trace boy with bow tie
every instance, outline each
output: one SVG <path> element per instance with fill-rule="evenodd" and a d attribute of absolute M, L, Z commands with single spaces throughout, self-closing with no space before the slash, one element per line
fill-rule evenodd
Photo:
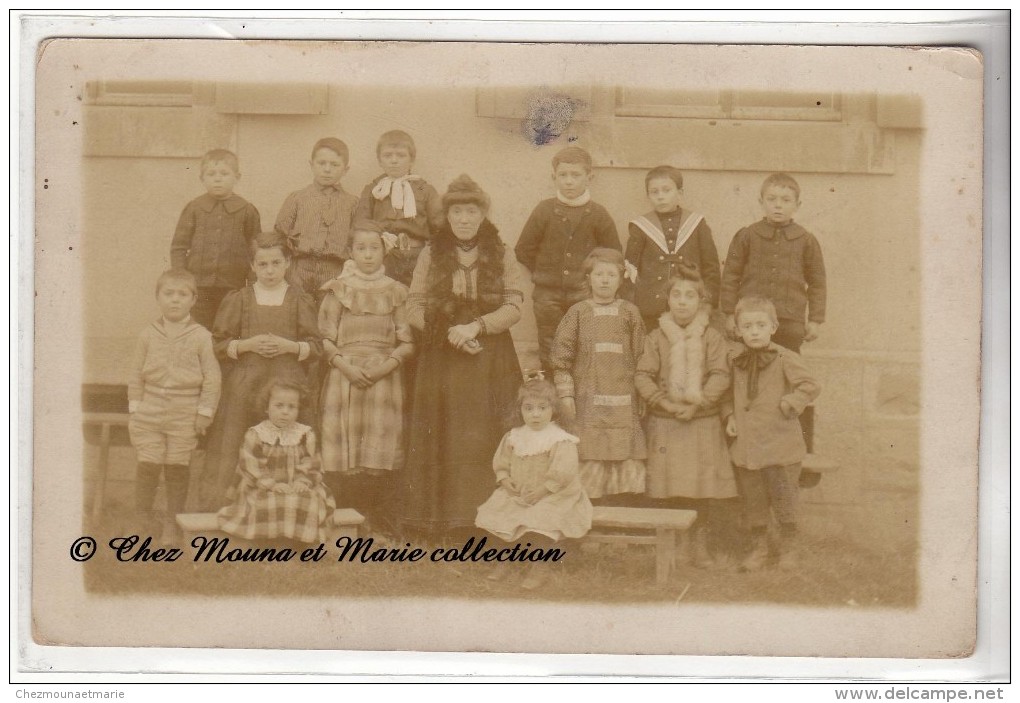
<path fill-rule="evenodd" d="M 419 254 L 431 237 L 431 233 L 441 228 L 444 218 L 440 198 L 436 190 L 420 176 L 410 173 L 417 155 L 413 138 L 402 130 L 393 130 L 382 134 L 377 145 L 377 158 L 384 172 L 363 188 L 354 219 L 374 220 L 383 227 L 386 247 L 385 268 L 387 276 L 409 286 Z"/>
<path fill-rule="evenodd" d="M 745 512 L 751 531 L 752 549 L 741 565 L 744 571 L 756 571 L 763 568 L 769 555 L 767 529 L 772 515 L 777 520 L 780 532 L 779 565 L 782 569 L 796 568 L 796 549 L 798 480 L 806 448 L 798 417 L 820 393 L 821 387 L 805 366 L 799 355 L 770 341 L 780 325 L 775 307 L 770 300 L 754 296 L 742 298 L 735 307 L 736 330 L 743 344 L 732 357 L 732 395 L 721 411 L 728 435 L 734 438 L 730 451 L 739 492 L 745 504 Z"/>

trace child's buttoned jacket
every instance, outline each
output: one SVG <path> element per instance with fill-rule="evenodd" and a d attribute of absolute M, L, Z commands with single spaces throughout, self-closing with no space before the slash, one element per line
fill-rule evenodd
<path fill-rule="evenodd" d="M 578 207 L 584 211 L 575 226 L 567 211 L 573 208 L 554 198 L 539 202 L 524 227 L 515 250 L 518 261 L 531 271 L 534 285 L 568 291 L 586 291 L 586 285 L 583 266 L 585 258 L 596 246 L 622 250 L 615 224 L 606 209 L 593 201 Z"/>
<path fill-rule="evenodd" d="M 733 464 L 739 467 L 755 470 L 767 467 L 796 464 L 802 461 L 807 452 L 798 415 L 821 393 L 821 386 L 811 374 L 798 354 L 771 342 L 768 348 L 776 353 L 775 358 L 759 371 L 757 396 L 753 399 L 748 398 L 749 372 L 733 362 L 747 347 L 741 345 L 730 354 L 732 369 L 732 396 L 723 404 L 722 415 L 724 419 L 734 415 L 738 433 L 730 451 Z M 780 401 L 786 399 L 798 414 L 788 419 L 780 410 Z"/>

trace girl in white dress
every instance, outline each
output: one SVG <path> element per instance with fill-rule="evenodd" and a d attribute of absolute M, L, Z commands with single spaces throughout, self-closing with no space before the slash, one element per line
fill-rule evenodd
<path fill-rule="evenodd" d="M 578 439 L 552 421 L 557 399 L 555 387 L 537 372 L 523 383 L 518 396 L 523 425 L 512 429 L 505 434 L 494 456 L 493 466 L 499 486 L 488 500 L 478 508 L 476 525 L 508 543 L 530 542 L 533 548 L 547 549 L 555 542 L 583 537 L 591 528 L 592 506 L 581 485 L 577 447 Z M 542 585 L 547 577 L 548 564 L 533 562 L 521 587 L 531 590 Z M 505 575 L 508 564 L 502 561 L 489 577 L 495 580 Z"/>

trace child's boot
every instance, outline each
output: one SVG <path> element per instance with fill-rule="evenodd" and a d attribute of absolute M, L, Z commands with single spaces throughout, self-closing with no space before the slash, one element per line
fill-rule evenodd
<path fill-rule="evenodd" d="M 153 510 L 160 474 L 163 469 L 162 465 L 148 462 L 138 462 L 135 486 L 135 505 L 139 523 L 138 528 L 143 538 L 152 532 L 157 527 Z"/>
<path fill-rule="evenodd" d="M 708 547 L 709 535 L 708 527 L 700 526 L 695 528 L 693 536 L 693 545 L 691 553 L 691 562 L 695 567 L 703 569 L 712 569 L 715 565 L 715 560 L 711 554 Z"/>
<path fill-rule="evenodd" d="M 743 572 L 754 572 L 762 570 L 765 566 L 767 562 L 769 553 L 767 534 L 763 531 L 759 532 L 752 532 L 752 549 L 742 561 L 739 568 Z"/>
<path fill-rule="evenodd" d="M 796 528 L 792 525 L 782 524 L 781 529 L 779 543 L 779 549 L 778 568 L 782 570 L 789 571 L 797 569 L 800 561 L 799 556 L 799 549 Z"/>
<path fill-rule="evenodd" d="M 190 467 L 186 465 L 166 465 L 165 470 L 167 497 L 168 518 L 164 533 L 166 540 L 175 543 L 181 541 L 182 535 L 177 525 L 176 516 L 185 511 L 188 492 Z"/>

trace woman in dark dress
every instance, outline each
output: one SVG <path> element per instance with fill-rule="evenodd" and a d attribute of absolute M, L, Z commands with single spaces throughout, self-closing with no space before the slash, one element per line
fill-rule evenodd
<path fill-rule="evenodd" d="M 520 320 L 523 297 L 520 272 L 513 251 L 504 245 L 487 216 L 490 200 L 476 183 L 464 174 L 451 183 L 442 200 L 446 223 L 420 255 L 413 275 L 408 302 L 408 319 L 420 334 L 421 342 L 414 383 L 406 469 L 404 526 L 435 538 L 449 537 L 451 529 L 472 530 L 478 506 L 487 500 L 493 489 L 492 460 L 502 436 L 511 426 L 521 372 L 509 329 Z"/>

